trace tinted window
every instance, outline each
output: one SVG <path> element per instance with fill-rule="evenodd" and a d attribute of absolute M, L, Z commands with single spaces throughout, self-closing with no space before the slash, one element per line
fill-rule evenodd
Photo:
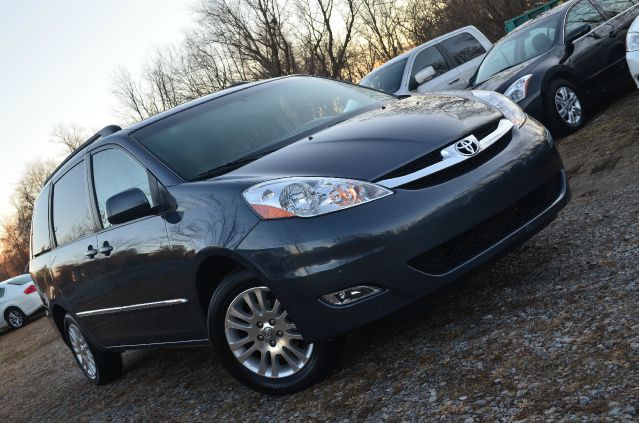
<path fill-rule="evenodd" d="M 311 77 L 289 77 L 246 88 L 206 102 L 153 123 L 133 133 L 132 137 L 158 157 L 184 179 L 193 180 L 215 176 L 232 170 L 251 158 L 281 148 L 300 139 L 303 134 L 311 134 L 318 128 L 343 120 L 345 115 L 353 113 L 361 109 L 394 99 L 394 97 L 363 87 L 331 80 Z"/>
<path fill-rule="evenodd" d="M 64 244 L 89 234 L 93 232 L 93 225 L 90 210 L 88 204 L 87 193 L 85 179 L 85 163 L 82 161 L 63 176 L 55 184 L 53 190 L 53 226 L 55 238 L 58 245 Z"/>
<path fill-rule="evenodd" d="M 98 204 L 98 208 L 104 229 L 111 226 L 106 217 L 106 201 L 112 196 L 132 188 L 138 188 L 143 191 L 151 205 L 153 205 L 148 173 L 144 167 L 126 153 L 118 149 L 110 149 L 99 152 L 92 156 L 94 184 L 96 196 Z"/>
<path fill-rule="evenodd" d="M 0 298 L 2 298 L 4 296 L 5 292 L 5 288 L 0 288 Z"/>
<path fill-rule="evenodd" d="M 390 93 L 394 93 L 400 89 L 403 76 L 407 61 L 407 59 L 405 59 L 382 67 L 372 72 L 360 81 L 360 85 L 376 89 Z"/>
<path fill-rule="evenodd" d="M 593 29 L 603 23 L 604 18 L 594 6 L 587 0 L 582 0 L 574 5 L 568 13 L 566 21 L 566 34 L 585 24 L 589 24 Z"/>
<path fill-rule="evenodd" d="M 523 53 L 524 57 L 535 57 L 544 53 L 551 49 L 556 39 L 556 29 L 552 27 L 541 27 L 539 28 L 535 28 L 528 32 L 528 36 L 523 39 Z"/>
<path fill-rule="evenodd" d="M 461 65 L 486 53 L 486 51 L 479 41 L 474 36 L 469 33 L 463 33 L 454 36 L 446 40 L 442 41 L 441 45 L 446 49 L 458 65 Z"/>
<path fill-rule="evenodd" d="M 538 21 L 534 21 L 512 32 L 500 41 L 491 49 L 482 62 L 477 72 L 475 83 L 478 84 L 487 80 L 496 74 L 525 62 L 543 54 L 550 50 L 557 43 L 559 25 L 562 21 L 559 13 Z"/>
<path fill-rule="evenodd" d="M 14 285 L 21 286 L 32 282 L 32 279 L 30 275 L 26 274 L 25 275 L 21 275 L 13 278 L 8 281 L 9 284 Z"/>
<path fill-rule="evenodd" d="M 605 12 L 610 14 L 615 15 L 624 11 L 634 6 L 636 4 L 631 0 L 597 0 L 597 2 Z"/>
<path fill-rule="evenodd" d="M 419 52 L 415 59 L 411 73 L 409 90 L 415 90 L 419 85 L 415 79 L 415 74 L 431 65 L 435 69 L 436 73 L 433 78 L 450 71 L 450 68 L 440 51 L 435 46 L 424 49 L 423 51 Z"/>
<path fill-rule="evenodd" d="M 49 187 L 47 186 L 41 193 L 35 203 L 32 220 L 32 241 L 31 245 L 32 249 L 32 255 L 36 255 L 50 248 L 50 240 L 48 216 L 49 214 Z"/>

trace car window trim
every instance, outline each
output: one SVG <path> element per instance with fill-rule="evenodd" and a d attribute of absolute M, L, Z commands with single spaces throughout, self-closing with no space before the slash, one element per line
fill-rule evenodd
<path fill-rule="evenodd" d="M 107 228 L 103 227 L 102 220 L 99 213 L 99 206 L 97 200 L 97 195 L 95 188 L 93 166 L 93 156 L 101 152 L 111 149 L 119 150 L 130 157 L 146 171 L 148 177 L 150 176 L 153 182 L 149 181 L 150 189 L 153 201 L 158 203 L 160 207 L 160 183 L 158 178 L 132 153 L 127 149 L 119 144 L 115 143 L 108 143 L 94 149 L 89 152 L 89 166 L 88 170 L 89 176 L 89 193 L 92 212 L 94 219 L 97 223 L 98 229 L 95 233 L 100 234 L 108 232 L 109 230 L 121 227 L 156 216 L 156 212 L 152 215 L 142 217 L 131 221 L 118 224 L 113 224 Z"/>
<path fill-rule="evenodd" d="M 576 43 L 590 36 L 590 35 L 604 26 L 609 24 L 612 20 L 616 19 L 619 15 L 639 6 L 639 2 L 631 7 L 621 12 L 620 12 L 606 20 L 596 27 L 592 28 L 590 32 L 580 37 L 573 41 L 573 43 Z M 574 7 L 582 1 L 586 1 L 590 3 L 599 13 L 603 19 L 606 19 L 608 15 L 602 10 L 598 4 L 594 4 L 592 0 L 582 0 L 574 3 L 568 10 L 564 18 L 564 26 L 563 30 L 564 44 L 565 46 L 565 40 L 567 25 L 567 19 L 570 12 Z"/>
<path fill-rule="evenodd" d="M 55 180 L 52 180 L 51 185 L 50 224 L 50 229 L 52 233 L 54 242 L 51 250 L 68 245 L 94 235 L 97 232 L 96 227 L 95 217 L 92 212 L 90 213 L 93 225 L 93 233 L 89 234 L 61 244 L 58 244 L 54 228 L 54 219 L 53 208 L 55 193 L 55 186 L 60 180 L 63 177 L 77 166 L 84 162 L 85 168 L 84 183 L 88 201 L 90 196 L 87 176 L 88 168 L 87 164 L 88 152 L 84 152 L 78 157 L 82 157 L 67 168 L 65 172 L 59 175 L 56 175 Z M 91 208 L 90 204 L 87 205 Z"/>
<path fill-rule="evenodd" d="M 52 207 L 52 183 L 48 183 L 43 187 L 42 191 L 48 190 L 47 195 L 47 229 L 49 241 L 48 248 L 40 250 L 39 252 L 35 253 L 33 249 L 33 218 L 32 220 L 31 229 L 30 246 L 31 258 L 35 258 L 40 256 L 51 251 L 54 247 L 52 229 L 52 221 L 51 217 Z"/>
<path fill-rule="evenodd" d="M 606 12 L 603 8 L 603 6 L 598 2 L 601 0 L 594 0 L 595 6 L 600 12 L 604 17 L 609 16 L 609 13 L 614 13 L 607 22 L 616 18 L 620 15 L 629 11 L 639 6 L 639 3 L 635 3 L 630 7 L 623 10 L 619 12 Z M 593 0 L 591 0 L 591 3 L 593 3 Z M 631 0 L 634 1 L 638 1 L 636 0 Z"/>

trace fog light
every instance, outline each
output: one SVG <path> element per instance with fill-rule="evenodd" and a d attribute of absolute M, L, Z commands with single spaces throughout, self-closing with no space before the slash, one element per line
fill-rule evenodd
<path fill-rule="evenodd" d="M 349 288 L 322 296 L 321 299 L 328 304 L 335 306 L 345 306 L 377 294 L 383 291 L 382 289 L 374 286 L 366 286 L 362 285 Z"/>

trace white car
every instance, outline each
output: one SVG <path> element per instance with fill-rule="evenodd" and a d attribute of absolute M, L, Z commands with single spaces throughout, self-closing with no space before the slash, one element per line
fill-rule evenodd
<path fill-rule="evenodd" d="M 627 35 L 626 49 L 627 51 L 626 55 L 629 68 L 634 81 L 639 88 L 639 16 L 634 22 L 630 28 Z"/>
<path fill-rule="evenodd" d="M 444 90 L 464 90 L 468 86 L 471 79 L 492 44 L 484 34 L 473 26 L 468 26 L 444 35 L 421 45 L 397 57 L 382 65 L 364 77 L 358 84 L 400 96 Z"/>
<path fill-rule="evenodd" d="M 29 274 L 21 275 L 0 283 L 0 317 L 0 329 L 9 328 L 16 329 L 21 327 L 26 323 L 27 318 L 43 308 L 43 304 L 35 285 Z"/>

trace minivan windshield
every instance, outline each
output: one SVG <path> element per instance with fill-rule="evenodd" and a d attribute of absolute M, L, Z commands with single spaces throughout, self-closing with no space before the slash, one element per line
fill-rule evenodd
<path fill-rule="evenodd" d="M 479 84 L 485 82 L 496 74 L 525 62 L 548 52 L 559 40 L 562 13 L 556 13 L 550 16 L 541 19 L 513 32 L 494 45 L 481 64 L 477 72 L 474 83 Z"/>
<path fill-rule="evenodd" d="M 203 179 L 225 173 L 295 141 L 319 128 L 336 123 L 370 106 L 391 100 L 395 97 L 362 87 L 327 79 L 308 77 L 289 77 L 250 87 L 203 103 L 150 124 L 132 133 L 131 137 L 148 149 L 182 178 L 189 181 Z"/>

